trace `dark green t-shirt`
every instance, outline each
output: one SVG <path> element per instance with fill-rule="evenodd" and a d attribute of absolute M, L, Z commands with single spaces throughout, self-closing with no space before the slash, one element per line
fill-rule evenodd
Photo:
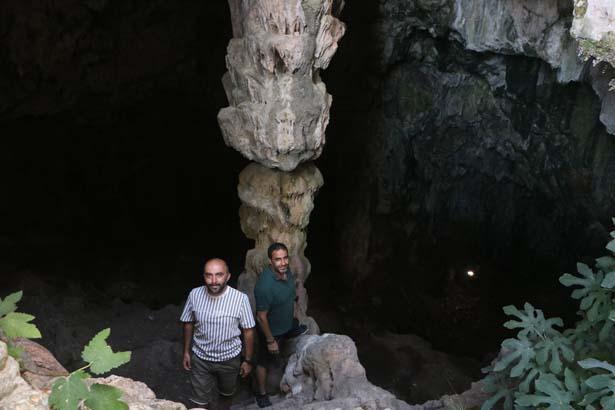
<path fill-rule="evenodd" d="M 295 289 L 294 276 L 289 269 L 287 272 L 287 281 L 279 280 L 272 271 L 270 267 L 266 267 L 260 275 L 254 289 L 254 293 L 257 311 L 268 311 L 267 316 L 270 328 L 273 336 L 279 336 L 291 330 L 293 323 L 294 313 Z"/>

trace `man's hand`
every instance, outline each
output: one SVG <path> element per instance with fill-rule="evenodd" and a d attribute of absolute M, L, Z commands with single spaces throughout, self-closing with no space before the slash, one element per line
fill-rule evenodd
<path fill-rule="evenodd" d="M 248 361 L 244 361 L 241 363 L 240 370 L 240 376 L 243 378 L 247 377 L 250 373 L 252 370 L 253 365 L 247 362 Z"/>
<path fill-rule="evenodd" d="M 194 324 L 191 322 L 183 322 L 183 352 L 184 352 L 183 356 L 182 365 L 185 370 L 191 370 L 191 365 L 190 348 L 193 334 Z"/>
<path fill-rule="evenodd" d="M 191 359 L 189 351 L 183 354 L 183 363 L 182 361 L 183 367 L 184 369 L 190 371 L 191 369 Z"/>
<path fill-rule="evenodd" d="M 270 353 L 274 355 L 280 354 L 279 353 L 279 348 L 278 344 L 276 340 L 274 340 L 270 342 L 266 342 L 267 344 L 267 348 L 269 352 Z"/>

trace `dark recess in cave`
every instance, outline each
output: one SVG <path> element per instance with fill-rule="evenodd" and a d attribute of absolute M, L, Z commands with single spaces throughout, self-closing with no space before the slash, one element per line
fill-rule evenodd
<path fill-rule="evenodd" d="M 51 17 L 41 26 L 28 29 L 40 49 L 54 42 L 55 31 L 75 24 L 88 33 L 73 56 L 40 61 L 19 60 L 28 40 L 9 36 L 0 37 L 0 127 L 2 134 L 0 170 L 3 200 L 0 204 L 0 296 L 19 285 L 23 272 L 31 272 L 61 286 L 74 282 L 88 290 L 105 291 L 113 282 L 136 282 L 138 291 L 122 296 L 127 302 L 141 301 L 154 308 L 181 303 L 189 288 L 199 284 L 202 262 L 213 255 L 228 259 L 235 281 L 250 243 L 241 233 L 238 216 L 237 175 L 248 162 L 223 143 L 216 120 L 217 111 L 228 104 L 220 80 L 225 69 L 223 56 L 232 32 L 226 2 L 189 1 L 181 5 L 163 1 L 114 2 L 99 10 L 65 5 L 63 15 L 88 21 L 64 23 Z M 500 184 L 468 165 L 468 178 L 440 193 L 432 208 L 412 201 L 428 196 L 430 187 L 449 177 L 447 165 L 454 165 L 456 152 L 438 157 L 451 161 L 439 168 L 424 157 L 441 155 L 442 146 L 428 141 L 427 135 L 455 140 L 475 131 L 427 119 L 421 131 L 404 131 L 404 170 L 398 176 L 409 185 L 390 195 L 392 205 L 383 212 L 376 204 L 386 189 L 371 156 L 376 145 L 374 112 L 391 115 L 399 108 L 391 96 L 381 97 L 393 77 L 422 79 L 421 61 L 408 54 L 383 63 L 374 34 L 379 19 L 377 2 L 350 2 L 342 14 L 349 30 L 323 79 L 334 99 L 325 152 L 317 164 L 326 178 L 311 219 L 307 255 L 313 266 L 307 285 L 314 311 L 337 312 L 337 320 L 321 322 L 323 330 L 354 334 L 358 340 L 371 332 L 389 331 L 420 334 L 445 351 L 484 359 L 497 348 L 503 334 L 501 305 L 529 301 L 551 313 L 572 318 L 566 291 L 556 281 L 561 272 L 574 270 L 574 262 L 600 256 L 609 209 L 593 205 L 591 191 L 615 174 L 615 165 L 589 189 L 587 180 L 595 144 L 614 148 L 596 119 L 600 103 L 586 84 L 537 84 L 538 75 L 554 76 L 540 59 L 506 56 L 510 117 L 516 131 L 534 142 L 543 135 L 556 171 L 543 177 L 569 177 L 581 187 L 566 201 L 558 194 L 529 191 L 515 183 Z M 431 68 L 445 74 L 457 71 L 479 76 L 481 65 L 493 55 L 466 52 L 458 43 L 417 32 L 409 40 L 432 44 L 441 56 Z M 568 163 L 559 159 L 575 148 L 560 149 L 551 133 L 570 137 L 575 124 L 557 124 L 559 112 L 587 115 L 588 146 Z M 17 0 L 11 0 L 0 15 L 10 33 L 24 12 Z M 368 245 L 355 243 L 353 233 L 364 225 L 371 230 Z M 347 264 L 348 255 L 362 254 L 365 272 Z M 481 278 L 468 284 L 459 275 L 472 266 Z M 457 293 L 448 293 L 447 277 L 452 269 L 456 272 Z M 513 215 L 500 201 L 512 201 L 518 207 Z M 585 102 L 587 113 L 578 114 L 577 100 Z M 499 156 L 484 162 L 497 169 Z M 353 219 L 366 206 L 365 218 Z"/>

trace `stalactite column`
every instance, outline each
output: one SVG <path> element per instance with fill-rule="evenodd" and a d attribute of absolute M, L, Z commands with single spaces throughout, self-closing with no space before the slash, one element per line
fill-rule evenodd
<path fill-rule="evenodd" d="M 304 254 L 307 243 L 306 232 L 315 194 L 323 183 L 322 175 L 311 161 L 319 157 L 325 144 L 325 134 L 332 99 L 319 75 L 320 70 L 327 67 L 345 30 L 345 25 L 335 17 L 343 8 L 343 0 L 229 0 L 234 35 L 228 44 L 226 61 L 228 70 L 222 81 L 230 104 L 219 112 L 218 119 L 225 143 L 256 163 L 249 164 L 240 174 L 238 190 L 242 205 L 240 211 L 241 227 L 247 237 L 255 240 L 255 248 L 247 251 L 245 271 L 240 278 L 240 288 L 250 295 L 258 275 L 267 263 L 266 249 L 271 242 L 279 241 L 288 245 L 291 258 L 291 268 L 296 275 L 299 300 L 296 313 L 300 319 L 305 319 L 307 297 L 303 284 L 310 272 L 310 264 Z"/>

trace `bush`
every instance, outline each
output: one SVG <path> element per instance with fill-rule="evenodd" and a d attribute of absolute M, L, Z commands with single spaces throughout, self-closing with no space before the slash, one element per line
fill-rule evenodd
<path fill-rule="evenodd" d="M 613 330 L 615 318 L 615 239 L 606 244 L 611 255 L 597 258 L 594 270 L 582 263 L 577 264 L 578 275 L 564 274 L 558 280 L 565 286 L 574 288 L 570 297 L 580 301 L 579 311 L 580 319 L 573 328 L 562 331 L 563 323 L 561 318 L 545 318 L 544 313 L 527 302 L 522 311 L 512 306 L 504 306 L 504 312 L 513 318 L 503 325 L 508 329 L 519 329 L 517 337 L 503 340 L 500 356 L 483 372 L 489 373 L 485 381 L 485 391 L 493 395 L 482 406 L 482 410 L 488 410 L 501 400 L 505 409 L 564 409 L 615 409 L 615 366 L 609 363 L 615 363 L 615 336 Z M 615 238 L 615 231 L 610 234 Z"/>

